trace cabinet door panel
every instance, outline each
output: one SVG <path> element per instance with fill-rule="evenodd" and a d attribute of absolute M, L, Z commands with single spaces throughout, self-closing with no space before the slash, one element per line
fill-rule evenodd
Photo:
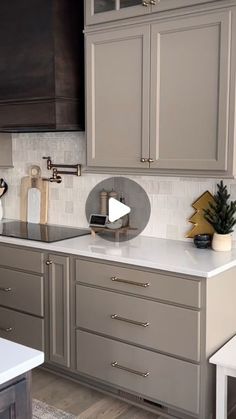
<path fill-rule="evenodd" d="M 148 163 L 140 163 L 140 157 L 148 157 L 149 151 L 148 139 L 149 135 L 149 111 L 150 35 L 150 27 L 146 25 L 141 27 L 110 31 L 97 34 L 87 35 L 87 148 L 87 160 L 89 166 L 126 167 L 148 167 Z"/>
<path fill-rule="evenodd" d="M 151 80 L 150 157 L 154 159 L 153 168 L 180 169 L 227 170 L 228 124 L 229 87 L 230 59 L 230 12 L 218 12 L 207 15 L 175 20 L 152 25 Z"/>
<path fill-rule="evenodd" d="M 50 255 L 50 259 L 52 263 L 49 268 L 49 291 L 50 323 L 50 361 L 54 362 L 63 366 L 70 367 L 70 360 L 69 341 L 70 337 L 69 328 L 69 257 Z"/>

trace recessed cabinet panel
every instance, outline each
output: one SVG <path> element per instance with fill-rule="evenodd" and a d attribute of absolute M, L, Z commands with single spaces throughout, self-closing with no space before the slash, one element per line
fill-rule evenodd
<path fill-rule="evenodd" d="M 228 123 L 230 56 L 230 12 L 223 12 L 160 23 L 152 24 L 151 79 L 150 146 L 150 157 L 155 161 L 151 164 L 151 168 L 177 169 L 227 170 Z"/>
<path fill-rule="evenodd" d="M 131 28 L 97 34 L 87 35 L 87 136 L 88 140 L 87 159 L 89 166 L 131 167 L 137 168 L 146 165 L 140 161 L 141 157 L 146 157 L 149 153 L 148 137 L 149 129 L 149 120 L 148 116 L 149 106 L 150 41 L 150 29 L 149 24 L 135 28 Z"/>
<path fill-rule="evenodd" d="M 54 255 L 50 255 L 49 276 L 49 296 L 50 318 L 50 361 L 66 367 L 70 367 L 70 360 L 69 341 L 70 337 L 69 328 L 69 257 L 66 257 Z"/>

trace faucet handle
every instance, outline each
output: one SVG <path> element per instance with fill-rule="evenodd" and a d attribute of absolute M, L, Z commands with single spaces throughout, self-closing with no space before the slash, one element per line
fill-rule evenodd
<path fill-rule="evenodd" d="M 47 169 L 50 170 L 52 169 L 52 161 L 50 156 L 44 156 L 41 158 L 47 160 Z"/>

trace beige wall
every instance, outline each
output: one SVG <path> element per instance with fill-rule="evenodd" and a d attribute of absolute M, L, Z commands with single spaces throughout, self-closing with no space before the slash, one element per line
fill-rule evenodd
<path fill-rule="evenodd" d="M 56 163 L 85 163 L 85 140 L 84 133 L 76 132 L 72 133 L 49 133 L 13 134 L 13 157 L 14 169 L 0 170 L 0 177 L 5 177 L 10 189 L 3 199 L 3 203 L 5 211 L 5 218 L 19 218 L 19 201 L 20 179 L 28 174 L 28 169 L 31 164 L 39 164 L 43 170 L 43 175 L 48 177 L 50 172 L 46 170 L 46 162 L 42 160 L 42 156 L 51 156 Z M 143 234 L 164 238 L 183 240 L 186 232 L 191 225 L 186 221 L 192 213 L 191 204 L 204 190 L 214 191 L 217 181 L 213 179 L 181 178 L 155 176 L 132 176 L 131 178 L 140 184 L 147 192 L 151 202 L 152 214 L 148 225 Z M 85 174 L 81 177 L 69 176 L 64 176 L 62 184 L 50 184 L 49 223 L 77 226 L 86 226 L 86 221 L 84 211 L 85 202 L 90 189 L 107 176 L 91 174 Z M 236 199 L 236 181 L 229 179 L 228 183 L 232 198 Z M 236 241 L 236 231 L 233 237 Z"/>

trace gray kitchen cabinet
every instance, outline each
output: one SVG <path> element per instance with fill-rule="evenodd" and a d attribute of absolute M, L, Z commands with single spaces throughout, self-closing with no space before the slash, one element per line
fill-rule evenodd
<path fill-rule="evenodd" d="M 13 166 L 12 155 L 12 139 L 11 134 L 5 133 L 0 133 L 0 150 L 1 148 L 0 157 L 0 167 L 11 167 Z"/>
<path fill-rule="evenodd" d="M 103 23 L 120 19 L 130 18 L 136 16 L 146 15 L 148 14 L 190 6 L 198 5 L 212 2 L 217 0 L 85 0 L 85 17 L 86 25 L 96 24 Z"/>
<path fill-rule="evenodd" d="M 191 360 L 196 361 L 200 361 L 200 313 L 194 310 L 151 301 L 108 291 L 77 285 L 76 288 L 76 296 L 77 302 L 76 309 L 77 327 L 89 330 L 106 335 L 144 346 L 161 352 L 165 352 Z M 88 304 L 88 300 L 93 308 L 91 312 L 87 310 Z"/>
<path fill-rule="evenodd" d="M 150 146 L 151 168 L 226 171 L 227 167 L 229 83 L 231 39 L 230 28 L 231 12 L 227 11 L 193 16 L 186 18 L 155 23 L 151 25 L 151 51 Z"/>
<path fill-rule="evenodd" d="M 214 417 L 215 395 L 215 380 L 214 369 L 208 362 L 209 356 L 213 353 L 235 333 L 235 319 L 236 313 L 234 296 L 236 291 L 235 268 L 207 279 L 136 267 L 115 263 L 83 258 L 75 258 L 71 295 L 75 295 L 74 320 L 73 332 L 75 336 L 75 367 L 78 374 L 88 380 L 95 381 L 104 391 L 104 386 L 114 394 L 132 399 L 141 401 L 144 405 L 147 400 L 151 402 L 157 413 L 183 419 L 210 419 Z M 234 405 L 235 400 L 231 399 L 230 406 Z"/>
<path fill-rule="evenodd" d="M 219 7 L 220 2 L 212 2 L 202 5 L 201 14 L 198 7 L 192 8 L 190 13 L 186 13 L 186 8 L 179 9 L 178 16 L 165 15 L 165 19 L 154 14 L 151 19 L 145 16 L 136 21 L 136 26 L 124 20 L 120 27 L 103 25 L 86 27 L 87 119 L 87 171 L 153 174 L 181 174 L 229 177 L 233 175 L 235 170 L 234 163 L 235 147 L 234 136 L 235 114 L 235 86 L 236 56 L 235 52 L 236 32 L 236 8 L 230 3 L 223 9 Z M 167 0 L 165 4 L 171 8 L 172 1 Z M 181 6 L 186 6 L 188 2 L 180 2 Z M 165 3 L 161 1 L 156 8 Z"/>
<path fill-rule="evenodd" d="M 86 373 L 120 387 L 141 394 L 146 397 L 172 405 L 196 415 L 199 413 L 199 398 L 200 366 L 182 361 L 162 354 L 149 351 L 99 336 L 93 335 L 84 331 L 77 331 L 78 353 L 78 358 L 77 367 L 80 372 Z"/>
<path fill-rule="evenodd" d="M 43 253 L 15 246 L 9 246 L 2 243 L 0 246 L 0 337 L 40 350 L 45 350 L 44 289 Z"/>
<path fill-rule="evenodd" d="M 140 160 L 141 155 L 148 155 L 148 147 L 147 134 L 149 130 L 148 111 L 149 107 L 150 31 L 148 24 L 139 26 L 93 34 L 87 34 L 86 39 L 87 63 L 87 162 L 89 166 L 110 167 L 142 168 L 143 164 Z"/>
<path fill-rule="evenodd" d="M 70 366 L 70 318 L 69 295 L 69 257 L 65 256 L 50 254 L 46 263 L 48 267 L 48 278 L 49 290 L 48 294 L 49 316 L 49 362 L 55 363 L 66 368 Z"/>

